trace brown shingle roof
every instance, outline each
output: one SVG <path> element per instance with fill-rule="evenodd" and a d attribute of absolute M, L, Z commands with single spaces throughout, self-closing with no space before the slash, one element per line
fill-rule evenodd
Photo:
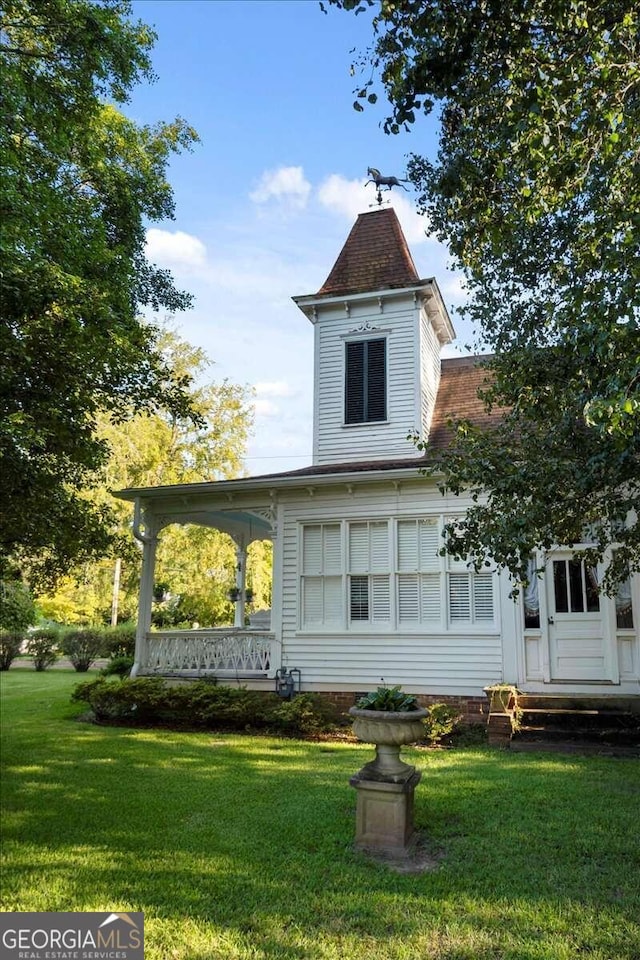
<path fill-rule="evenodd" d="M 489 415 L 478 397 L 478 391 L 486 382 L 487 375 L 482 361 L 488 358 L 480 356 L 465 357 L 445 359 L 441 360 L 441 377 L 428 439 L 428 449 L 438 450 L 448 446 L 454 436 L 447 424 L 448 419 L 458 420 L 468 419 L 475 425 L 482 428 L 498 424 L 504 412 L 495 407 Z"/>
<path fill-rule="evenodd" d="M 421 282 L 394 209 L 390 207 L 359 215 L 327 279 L 318 292 L 319 296 L 336 296 L 409 286 Z"/>

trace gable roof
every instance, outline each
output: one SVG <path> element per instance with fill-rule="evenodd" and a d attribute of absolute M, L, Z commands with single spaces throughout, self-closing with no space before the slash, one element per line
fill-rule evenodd
<path fill-rule="evenodd" d="M 412 286 L 421 282 L 395 211 L 390 207 L 359 215 L 329 275 L 316 296 L 336 296 Z"/>

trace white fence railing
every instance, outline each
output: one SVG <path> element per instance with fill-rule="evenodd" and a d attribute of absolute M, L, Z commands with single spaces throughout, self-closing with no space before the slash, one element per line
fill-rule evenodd
<path fill-rule="evenodd" d="M 271 632 L 238 628 L 221 628 L 208 630 L 151 632 L 147 636 L 147 654 L 142 669 L 143 673 L 195 676 L 206 674 L 232 677 L 266 677 L 276 666 L 274 657 L 275 637 Z"/>

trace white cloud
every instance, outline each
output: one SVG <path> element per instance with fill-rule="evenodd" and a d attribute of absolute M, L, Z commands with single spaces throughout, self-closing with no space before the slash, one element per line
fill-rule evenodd
<path fill-rule="evenodd" d="M 335 213 L 342 215 L 346 220 L 354 221 L 358 214 L 369 211 L 375 203 L 375 191 L 372 184 L 364 190 L 365 180 L 348 180 L 338 174 L 332 174 L 322 182 L 318 190 L 318 199 L 321 205 Z M 407 240 L 410 246 L 432 240 L 427 233 L 429 224 L 426 218 L 417 214 L 413 204 L 401 191 L 402 187 L 397 187 L 390 191 L 382 190 L 382 196 L 385 203 L 389 201 L 397 215 Z"/>
<path fill-rule="evenodd" d="M 318 199 L 322 206 L 343 216 L 353 222 L 357 216 L 368 209 L 362 180 L 348 180 L 338 174 L 332 174 L 323 181 L 318 189 Z"/>
<path fill-rule="evenodd" d="M 287 381 L 281 380 L 282 381 L 259 382 L 254 385 L 254 388 L 258 397 L 289 397 L 295 394 L 294 390 Z"/>
<path fill-rule="evenodd" d="M 156 228 L 152 228 L 147 231 L 146 242 L 146 253 L 148 258 L 162 267 L 188 269 L 196 271 L 206 266 L 207 258 L 206 246 L 196 237 L 181 231 L 173 232 Z"/>
<path fill-rule="evenodd" d="M 256 415 L 264 417 L 273 417 L 279 414 L 280 408 L 274 403 L 268 399 L 257 398 L 254 402 L 254 406 Z"/>
<path fill-rule="evenodd" d="M 249 195 L 250 199 L 255 203 L 262 204 L 273 198 L 279 200 L 283 199 L 296 208 L 301 209 L 305 207 L 311 190 L 311 185 L 305 178 L 303 168 L 299 166 L 290 166 L 267 171 L 263 173 L 256 187 Z"/>

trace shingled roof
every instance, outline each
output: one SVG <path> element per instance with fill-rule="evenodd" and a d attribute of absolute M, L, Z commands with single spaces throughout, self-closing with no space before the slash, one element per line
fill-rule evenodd
<path fill-rule="evenodd" d="M 412 286 L 421 282 L 394 209 L 389 207 L 359 215 L 328 277 L 318 292 L 317 296 L 336 296 Z"/>

